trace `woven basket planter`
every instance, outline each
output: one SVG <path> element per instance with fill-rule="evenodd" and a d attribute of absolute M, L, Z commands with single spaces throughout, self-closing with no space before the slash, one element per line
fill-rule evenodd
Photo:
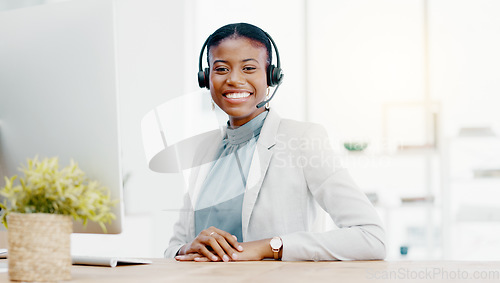
<path fill-rule="evenodd" d="M 72 221 L 70 216 L 39 213 L 29 214 L 11 213 L 8 217 L 8 270 L 10 280 L 17 281 L 52 281 L 67 280 L 71 279 L 71 260 L 70 239 L 72 231 Z"/>

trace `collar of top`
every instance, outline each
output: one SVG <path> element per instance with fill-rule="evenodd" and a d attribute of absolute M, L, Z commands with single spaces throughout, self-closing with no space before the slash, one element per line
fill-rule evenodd
<path fill-rule="evenodd" d="M 230 127 L 228 121 L 228 126 L 226 132 L 226 137 L 229 144 L 234 145 L 238 145 L 247 142 L 254 137 L 258 137 L 266 117 L 267 117 L 268 111 L 264 111 L 264 112 L 260 114 L 248 122 L 241 126 L 234 128 Z"/>

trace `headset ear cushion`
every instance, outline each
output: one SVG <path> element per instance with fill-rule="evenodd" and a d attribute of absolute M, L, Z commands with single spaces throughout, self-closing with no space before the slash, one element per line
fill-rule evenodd
<path fill-rule="evenodd" d="M 267 78 L 268 86 L 272 86 L 271 87 L 278 85 L 281 81 L 282 77 L 282 73 L 281 68 L 276 67 L 273 65 L 269 65 L 268 69 L 267 70 Z"/>
<path fill-rule="evenodd" d="M 199 87 L 201 88 L 205 88 L 209 89 L 209 69 L 207 68 L 206 67 L 204 71 L 199 71 L 198 74 L 198 79 Z"/>
<path fill-rule="evenodd" d="M 267 85 L 271 87 L 275 85 L 274 83 L 273 76 L 274 71 L 275 67 L 275 66 L 271 64 L 271 65 L 268 66 L 267 71 Z"/>
<path fill-rule="evenodd" d="M 205 73 L 203 71 L 199 71 L 198 74 L 198 80 L 199 86 L 200 88 L 204 88 L 205 86 Z"/>
<path fill-rule="evenodd" d="M 267 85 L 270 86 L 275 86 L 281 83 L 282 78 L 281 69 L 281 68 L 276 67 L 273 65 L 269 65 L 269 66 L 267 69 Z"/>

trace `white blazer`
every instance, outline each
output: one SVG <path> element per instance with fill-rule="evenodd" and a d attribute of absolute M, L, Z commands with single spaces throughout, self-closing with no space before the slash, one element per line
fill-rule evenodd
<path fill-rule="evenodd" d="M 242 208 L 242 229 L 244 242 L 280 236 L 283 242 L 282 261 L 305 260 L 360 260 L 383 259 L 385 255 L 385 233 L 376 211 L 367 198 L 357 187 L 346 170 L 339 165 L 331 149 L 326 132 L 323 127 L 317 124 L 301 122 L 280 118 L 275 111 L 270 110 L 262 128 L 256 147 L 249 172 Z M 174 234 L 165 253 L 165 257 L 173 257 L 182 246 L 195 238 L 194 213 L 193 204 L 209 169 L 211 159 L 216 151 L 222 139 L 220 131 L 216 131 L 205 140 L 206 148 L 200 149 L 193 160 L 193 164 L 205 164 L 192 169 L 189 185 L 189 192 L 185 195 L 183 208 L 178 221 L 174 227 Z M 324 232 L 313 232 L 313 224 L 316 217 L 317 204 L 328 213 L 338 228 Z"/>

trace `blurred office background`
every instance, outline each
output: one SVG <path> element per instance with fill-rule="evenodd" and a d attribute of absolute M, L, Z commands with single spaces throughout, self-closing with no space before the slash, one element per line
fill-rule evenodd
<path fill-rule="evenodd" d="M 147 167 L 141 139 L 141 119 L 152 108 L 179 96 L 198 90 L 196 75 L 200 49 L 207 36 L 220 26 L 233 22 L 251 22 L 270 33 L 278 45 L 285 79 L 271 105 L 284 117 L 321 123 L 327 128 L 336 151 L 361 188 L 372 200 L 386 226 L 388 238 L 388 259 L 498 259 L 500 226 L 500 54 L 500 0 L 255 0 L 115 0 L 118 86 L 120 97 L 123 149 L 125 228 L 121 235 L 73 235 L 73 250 L 78 253 L 123 255 L 141 257 L 161 257 L 168 244 L 184 191 L 183 177 L 178 174 L 162 174 L 151 172 Z M 0 0 L 0 10 L 24 9 L 36 5 L 59 5 L 61 1 Z M 344 143 L 367 143 L 366 149 L 358 152 L 348 151 Z M 325 227 L 331 225 L 325 217 Z"/>

